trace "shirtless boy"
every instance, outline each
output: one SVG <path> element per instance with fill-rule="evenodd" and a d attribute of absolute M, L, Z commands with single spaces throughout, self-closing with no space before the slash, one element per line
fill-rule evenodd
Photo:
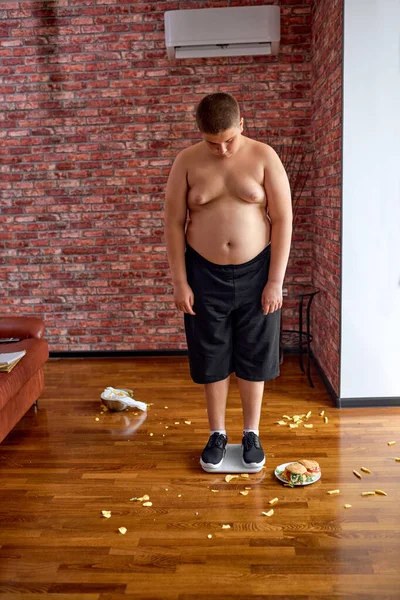
<path fill-rule="evenodd" d="M 217 469 L 222 463 L 227 442 L 225 416 L 230 374 L 236 374 L 241 398 L 244 422 L 242 445 L 244 466 L 261 467 L 266 460 L 259 438 L 259 428 L 264 382 L 279 376 L 279 349 L 280 309 L 282 305 L 282 287 L 290 250 L 292 226 L 292 209 L 289 183 L 281 161 L 271 147 L 242 135 L 243 123 L 236 100 L 227 93 L 214 93 L 205 97 L 197 107 L 196 118 L 203 140 L 178 153 L 171 170 L 166 188 L 165 225 L 167 252 L 173 280 L 175 305 L 184 315 L 191 375 L 194 382 L 204 386 L 210 431 L 210 437 L 201 457 L 201 465 Z"/>

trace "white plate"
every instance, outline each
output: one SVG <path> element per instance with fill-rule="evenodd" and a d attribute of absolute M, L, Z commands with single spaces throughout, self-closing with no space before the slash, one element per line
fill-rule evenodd
<path fill-rule="evenodd" d="M 280 465 L 276 467 L 274 473 L 278 480 L 288 485 L 289 485 L 288 481 L 279 475 L 278 472 L 283 472 L 287 465 L 291 464 L 297 461 L 292 461 Z M 292 487 L 297 487 L 307 485 L 314 483 L 319 480 L 321 476 L 321 472 L 311 476 L 313 479 L 300 484 L 296 484 Z"/>

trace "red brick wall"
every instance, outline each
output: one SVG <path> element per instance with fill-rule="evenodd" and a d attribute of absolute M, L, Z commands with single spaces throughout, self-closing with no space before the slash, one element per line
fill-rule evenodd
<path fill-rule="evenodd" d="M 35 314 L 45 319 L 51 350 L 128 350 L 185 348 L 181 315 L 174 310 L 163 236 L 163 192 L 172 159 L 180 149 L 199 139 L 193 120 L 195 105 L 205 93 L 217 90 L 228 91 L 238 97 L 250 134 L 274 145 L 278 138 L 306 141 L 311 133 L 311 0 L 282 0 L 282 43 L 280 57 L 248 57 L 168 62 L 164 46 L 163 17 L 164 10 L 212 6 L 245 5 L 254 2 L 167 2 L 124 0 L 60 0 L 46 4 L 37 0 L 3 1 L 0 7 L 0 100 L 4 110 L 0 113 L 1 269 L 0 301 L 3 314 Z M 307 191 L 297 228 L 287 280 L 311 280 L 310 190 Z M 292 315 L 289 307 L 285 316 L 290 320 Z"/>
<path fill-rule="evenodd" d="M 337 395 L 339 391 L 339 346 L 340 324 L 340 286 L 341 186 L 342 102 L 342 0 L 321 0 L 314 3 L 313 10 L 312 43 L 313 51 L 312 65 L 313 79 L 313 122 L 312 126 L 315 155 L 315 168 L 312 179 L 314 200 L 312 236 L 313 246 L 313 283 L 323 291 L 316 296 L 313 308 L 313 351 Z"/>

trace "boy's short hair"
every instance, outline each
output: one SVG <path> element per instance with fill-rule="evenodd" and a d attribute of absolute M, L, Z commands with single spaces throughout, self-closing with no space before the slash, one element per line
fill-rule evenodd
<path fill-rule="evenodd" d="M 202 99 L 197 107 L 196 114 L 197 125 L 202 133 L 211 134 L 217 134 L 239 125 L 240 121 L 240 110 L 237 101 L 228 93 L 219 92 L 210 94 L 206 96 Z"/>

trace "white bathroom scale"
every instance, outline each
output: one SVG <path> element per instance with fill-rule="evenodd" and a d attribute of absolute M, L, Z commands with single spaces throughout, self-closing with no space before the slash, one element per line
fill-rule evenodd
<path fill-rule="evenodd" d="M 210 468 L 202 466 L 203 470 L 209 473 L 257 473 L 261 471 L 264 465 L 256 467 L 246 467 L 242 461 L 242 448 L 241 444 L 227 444 L 225 457 L 221 465 L 217 468 Z"/>

